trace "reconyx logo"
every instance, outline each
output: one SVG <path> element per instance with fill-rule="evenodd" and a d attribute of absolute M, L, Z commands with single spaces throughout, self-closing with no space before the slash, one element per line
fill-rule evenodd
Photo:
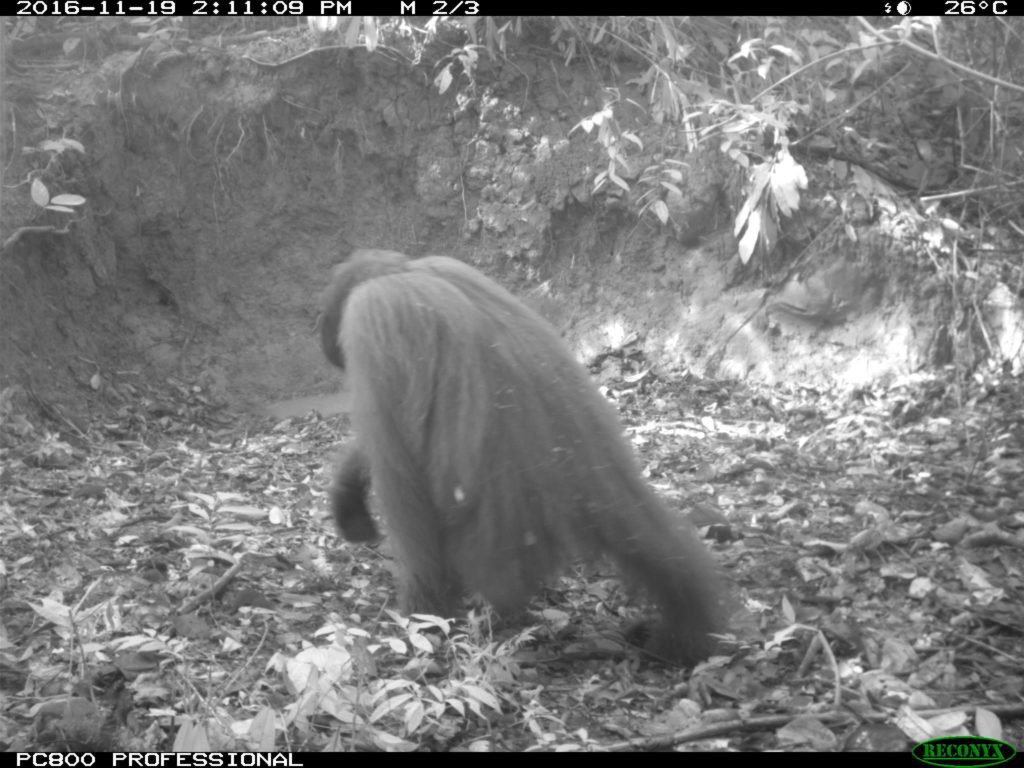
<path fill-rule="evenodd" d="M 930 766 L 946 768 L 982 768 L 999 765 L 1007 762 L 1015 756 L 1017 750 L 1006 742 L 984 737 L 963 736 L 938 738 L 919 743 L 913 748 L 912 753 L 917 760 Z"/>

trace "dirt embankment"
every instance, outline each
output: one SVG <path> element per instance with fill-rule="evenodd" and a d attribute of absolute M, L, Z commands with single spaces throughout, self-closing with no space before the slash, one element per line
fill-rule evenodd
<path fill-rule="evenodd" d="M 777 381 L 860 383 L 934 359 L 942 340 L 932 323 L 942 291 L 906 302 L 886 269 L 890 241 L 870 231 L 854 246 L 838 231 L 815 242 L 789 276 L 768 291 L 742 273 L 731 234 L 727 167 L 711 152 L 691 154 L 683 197 L 673 200 L 671 226 L 630 218 L 615 197 L 592 195 L 594 172 L 607 162 L 598 144 L 574 125 L 601 106 L 601 85 L 590 71 L 523 55 L 501 62 L 481 62 L 475 90 L 438 92 L 424 65 L 412 66 L 380 53 L 336 48 L 277 58 L 250 45 L 189 52 L 152 48 L 110 54 L 94 68 L 11 91 L 16 130 L 7 139 L 29 148 L 5 174 L 6 186 L 46 161 L 45 180 L 54 192 L 75 192 L 88 200 L 67 233 L 25 233 L 0 259 L 1 385 L 27 384 L 43 398 L 82 403 L 117 403 L 141 380 L 170 377 L 197 386 L 210 398 L 246 406 L 335 391 L 338 378 L 322 360 L 313 335 L 315 298 L 330 268 L 353 247 L 387 247 L 413 254 L 446 252 L 476 264 L 518 291 L 563 330 L 585 359 L 611 350 L 641 349 L 656 366 L 687 366 L 700 373 Z M 44 223 L 66 228 L 67 213 L 40 213 L 25 185 L 4 191 L 4 232 Z M 59 134 L 80 141 L 83 151 L 42 149 Z M 812 203 L 806 216 L 826 219 L 829 206 Z M 637 131 L 654 130 L 637 111 Z M 622 95 L 641 100 L 630 88 L 623 74 Z"/>

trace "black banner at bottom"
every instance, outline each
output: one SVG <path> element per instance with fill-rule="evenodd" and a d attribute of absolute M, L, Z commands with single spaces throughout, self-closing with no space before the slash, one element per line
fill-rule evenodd
<path fill-rule="evenodd" d="M 228 752 L 85 752 L 70 753 L 49 752 L 20 752 L 11 754 L 3 761 L 3 768 L 12 765 L 16 768 L 313 768 L 322 755 L 312 753 Z"/>

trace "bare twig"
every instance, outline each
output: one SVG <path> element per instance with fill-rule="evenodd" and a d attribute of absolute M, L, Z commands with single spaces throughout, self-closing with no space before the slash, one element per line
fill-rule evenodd
<path fill-rule="evenodd" d="M 70 222 L 69 225 L 63 229 L 58 229 L 53 226 L 33 226 L 21 227 L 11 234 L 0 246 L 0 252 L 6 251 L 10 247 L 14 245 L 23 235 L 30 233 L 42 233 L 47 232 L 59 235 L 69 234 L 70 230 Z"/>
<path fill-rule="evenodd" d="M 244 556 L 232 566 L 211 586 L 198 595 L 185 602 L 177 612 L 178 615 L 185 615 L 193 612 L 203 603 L 213 598 L 223 590 L 230 581 L 234 579 L 244 565 L 245 560 Z"/>

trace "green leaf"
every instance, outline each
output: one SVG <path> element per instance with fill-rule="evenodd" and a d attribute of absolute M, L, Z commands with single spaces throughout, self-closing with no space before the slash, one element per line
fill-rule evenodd
<path fill-rule="evenodd" d="M 418 746 L 411 742 L 381 731 L 375 731 L 372 737 L 374 744 L 380 749 L 387 752 L 413 752 Z"/>
<path fill-rule="evenodd" d="M 644 147 L 641 140 L 635 133 L 627 131 L 623 131 L 621 135 L 625 139 L 633 143 L 642 151 Z"/>
<path fill-rule="evenodd" d="M 747 221 L 746 231 L 738 244 L 739 254 L 743 264 L 747 264 L 753 254 L 756 247 L 761 230 L 761 224 L 762 218 L 761 209 L 752 211 Z"/>
<path fill-rule="evenodd" d="M 67 629 L 72 626 L 71 609 L 55 600 L 48 598 L 43 598 L 40 603 L 29 603 L 29 606 L 42 618 L 60 627 Z"/>
<path fill-rule="evenodd" d="M 384 717 L 398 710 L 407 702 L 413 699 L 412 693 L 401 693 L 393 697 L 387 699 L 377 706 L 371 714 L 368 722 L 375 723 Z"/>
<path fill-rule="evenodd" d="M 263 752 L 269 752 L 273 750 L 276 742 L 276 712 L 271 706 L 264 706 L 253 719 L 250 725 L 248 735 L 256 751 Z"/>
<path fill-rule="evenodd" d="M 434 652 L 434 647 L 428 638 L 423 635 L 417 633 L 409 635 L 409 640 L 414 647 L 422 652 L 429 654 Z"/>
<path fill-rule="evenodd" d="M 790 216 L 799 208 L 800 202 L 799 189 L 807 189 L 808 181 L 804 168 L 794 160 L 788 151 L 783 150 L 779 159 L 772 167 L 771 176 L 771 194 L 780 213 L 785 216 Z"/>
<path fill-rule="evenodd" d="M 453 78 L 451 74 L 451 62 L 443 67 L 434 80 L 434 85 L 437 87 L 439 94 L 444 94 L 449 88 L 453 82 Z"/>
<path fill-rule="evenodd" d="M 802 64 L 802 58 L 795 50 L 787 46 L 779 45 L 770 45 L 770 50 L 780 53 L 793 61 L 797 64 Z"/>
<path fill-rule="evenodd" d="M 481 703 L 499 712 L 501 711 L 500 703 L 495 695 L 491 692 L 479 686 L 471 684 L 462 684 L 461 689 L 469 695 L 472 699 Z"/>
<path fill-rule="evenodd" d="M 205 726 L 194 722 L 190 719 L 186 719 L 181 726 L 176 734 L 172 749 L 176 752 L 210 752 L 211 747 Z"/>
<path fill-rule="evenodd" d="M 50 200 L 51 203 L 62 206 L 76 206 L 84 204 L 87 200 L 83 197 L 76 194 L 68 194 L 67 193 L 57 195 Z"/>
<path fill-rule="evenodd" d="M 628 184 L 616 174 L 612 168 L 608 168 L 608 178 L 614 183 L 625 191 L 627 192 L 631 189 Z"/>
<path fill-rule="evenodd" d="M 49 191 L 45 185 L 38 177 L 32 180 L 31 189 L 31 195 L 33 202 L 42 207 L 46 207 L 50 201 Z"/>

